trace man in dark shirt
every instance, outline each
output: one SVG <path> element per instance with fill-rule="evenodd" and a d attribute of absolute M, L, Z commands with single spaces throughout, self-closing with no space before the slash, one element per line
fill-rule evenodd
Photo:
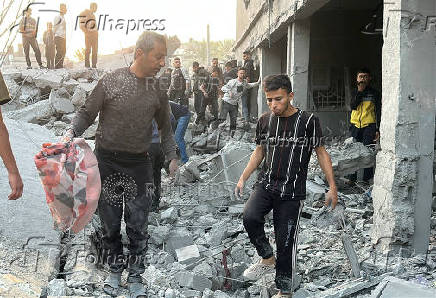
<path fill-rule="evenodd" d="M 25 15 L 21 21 L 19 26 L 22 37 L 23 47 L 25 55 L 28 70 L 31 69 L 31 62 L 29 54 L 30 54 L 30 48 L 31 46 L 34 52 L 37 62 L 42 69 L 43 67 L 41 59 L 41 54 L 38 43 L 36 39 L 37 33 L 37 23 L 35 19 L 30 16 L 32 12 L 31 8 L 26 8 Z"/>
<path fill-rule="evenodd" d="M 220 83 L 219 75 L 219 71 L 217 67 L 214 67 L 211 71 L 211 75 L 204 81 L 200 88 L 203 93 L 204 98 L 201 106 L 201 110 L 198 118 L 200 122 L 205 119 L 205 112 L 207 107 L 209 106 L 210 111 L 213 117 L 214 117 L 212 121 L 218 121 L 218 99 Z"/>
<path fill-rule="evenodd" d="M 190 90 L 189 89 L 189 77 L 186 71 L 182 68 L 180 58 L 176 57 L 173 62 L 174 68 L 171 75 L 171 83 L 168 92 L 168 96 L 170 100 L 177 102 L 188 107 L 189 101 L 188 102 Z"/>
<path fill-rule="evenodd" d="M 43 37 L 43 41 L 45 45 L 45 54 L 47 62 L 47 68 L 50 69 L 54 69 L 55 65 L 54 66 L 55 58 L 55 50 L 54 33 L 52 29 L 52 27 L 53 27 L 51 22 L 47 22 L 47 31 L 44 32 Z"/>
<path fill-rule="evenodd" d="M 231 80 L 237 78 L 237 68 L 233 68 L 232 66 L 232 62 L 228 61 L 225 65 L 225 71 L 223 75 L 223 83 L 224 85 L 228 83 Z"/>
<path fill-rule="evenodd" d="M 211 66 L 208 69 L 209 74 L 211 74 L 213 70 L 214 69 L 216 68 L 218 72 L 218 77 L 221 85 L 219 86 L 221 87 L 223 83 L 223 73 L 221 67 L 219 66 L 219 62 L 218 58 L 213 58 L 211 62 Z"/>
<path fill-rule="evenodd" d="M 350 131 L 353 138 L 358 142 L 360 142 L 366 145 L 374 144 L 379 139 L 379 129 L 381 118 L 381 108 L 382 106 L 380 93 L 370 86 L 371 78 L 371 74 L 369 68 L 362 68 L 357 71 L 356 79 L 357 89 L 352 90 L 352 96 L 350 104 L 352 111 L 350 121 L 351 122 Z M 373 168 L 364 168 L 363 182 L 368 182 L 373 178 L 374 174 Z M 357 173 L 353 173 L 350 177 L 351 182 L 355 182 L 357 179 Z"/>
<path fill-rule="evenodd" d="M 235 192 L 237 197 L 241 195 L 245 183 L 256 168 L 263 162 L 256 186 L 245 206 L 243 217 L 243 222 L 252 243 L 261 257 L 260 262 L 252 265 L 244 273 L 244 277 L 250 280 L 257 280 L 267 273 L 276 272 L 276 285 L 280 292 L 273 297 L 292 297 L 292 279 L 295 273 L 297 237 L 301 212 L 306 194 L 306 180 L 309 161 L 313 148 L 317 155 L 319 163 L 325 174 L 330 187 L 329 191 L 326 195 L 326 205 L 331 203 L 333 209 L 337 202 L 337 192 L 333 174 L 331 159 L 323 146 L 321 126 L 317 117 L 292 106 L 293 93 L 291 83 L 287 75 L 273 75 L 265 78 L 263 85 L 270 111 L 263 114 L 257 122 L 256 135 L 256 142 L 257 146 L 239 180 Z M 265 216 L 273 209 L 274 230 L 277 247 L 277 263 L 272 250 L 264 231 Z"/>
<path fill-rule="evenodd" d="M 103 76 L 73 119 L 72 128 L 65 137 L 66 141 L 74 136 L 80 136 L 94 121 L 99 113 L 99 122 L 96 135 L 95 151 L 99 165 L 102 187 L 98 208 L 98 214 L 102 223 L 102 260 L 109 265 L 110 274 L 104 283 L 104 291 L 111 295 L 116 294 L 124 267 L 123 250 L 120 231 L 124 205 L 124 217 L 129 244 L 129 257 L 126 261 L 129 275 L 127 280 L 130 294 L 140 296 L 147 295 L 140 275 L 145 271 L 144 259 L 147 246 L 147 219 L 153 196 L 153 187 L 152 164 L 148 153 L 152 137 L 152 120 L 155 119 L 161 133 L 162 148 L 170 164 L 170 174 L 174 175 L 177 168 L 176 146 L 171 128 L 169 106 L 167 96 L 159 87 L 159 83 L 154 77 L 165 64 L 165 57 L 167 52 L 165 37 L 152 31 L 146 31 L 138 38 L 134 55 L 134 62 L 130 67 L 120 68 Z"/>
<path fill-rule="evenodd" d="M 8 197 L 9 200 L 15 200 L 21 197 L 23 190 L 23 183 L 18 169 L 16 163 L 10 144 L 8 131 L 2 117 L 1 106 L 0 108 L 0 156 L 2 159 L 8 173 L 8 178 L 11 191 Z M 3 79 L 1 72 L 0 73 L 0 106 L 7 103 L 11 100 L 8 89 Z"/>
<path fill-rule="evenodd" d="M 192 88 L 192 90 L 194 97 L 194 108 L 196 115 L 196 119 L 195 124 L 199 124 L 201 119 L 200 117 L 202 104 L 204 99 L 204 96 L 202 91 L 200 87 L 208 77 L 208 72 L 202 67 L 200 67 L 199 63 L 196 61 L 194 61 L 193 64 Z"/>
<path fill-rule="evenodd" d="M 256 82 L 255 78 L 254 67 L 253 61 L 251 58 L 251 53 L 247 51 L 243 51 L 243 59 L 244 63 L 243 66 L 246 70 L 245 76 L 248 83 Z M 242 113 L 245 121 L 244 125 L 247 126 L 250 119 L 251 108 L 250 105 L 251 94 L 252 90 L 248 89 L 244 91 L 244 93 L 241 98 L 242 104 Z"/>

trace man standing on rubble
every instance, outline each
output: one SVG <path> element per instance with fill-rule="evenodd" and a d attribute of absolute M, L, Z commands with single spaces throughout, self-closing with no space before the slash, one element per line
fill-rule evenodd
<path fill-rule="evenodd" d="M 350 129 L 351 135 L 357 142 L 360 142 L 366 145 L 374 144 L 379 138 L 379 128 L 381 117 L 381 106 L 382 106 L 380 93 L 370 86 L 371 78 L 371 74 L 369 68 L 362 68 L 357 71 L 357 89 L 353 90 L 350 105 L 352 111 L 350 121 L 351 125 Z M 364 170 L 363 181 L 367 183 L 373 178 L 374 174 L 373 168 L 365 168 Z M 357 174 L 355 173 L 349 176 L 352 183 L 357 181 Z"/>
<path fill-rule="evenodd" d="M 0 156 L 2 159 L 8 173 L 8 178 L 11 191 L 8 197 L 9 200 L 15 200 L 21 197 L 23 190 L 23 183 L 18 169 L 16 163 L 10 144 L 8 131 L 3 120 L 1 109 L 0 107 Z M 0 106 L 5 104 L 11 100 L 7 87 L 0 71 Z"/>
<path fill-rule="evenodd" d="M 152 163 L 148 152 L 152 138 L 152 120 L 155 119 L 161 134 L 162 149 L 170 163 L 170 175 L 174 176 L 177 167 L 176 145 L 170 123 L 170 109 L 166 93 L 159 88 L 159 82 L 154 77 L 165 64 L 165 57 L 167 53 L 165 36 L 146 30 L 137 40 L 133 63 L 128 67 L 118 69 L 103 76 L 73 119 L 72 126 L 64 140 L 81 135 L 94 121 L 99 113 L 99 123 L 96 135 L 96 147 L 95 152 L 98 161 L 102 184 L 102 189 L 98 207 L 98 212 L 102 225 L 102 237 L 101 241 L 103 262 L 109 265 L 110 274 L 104 282 L 104 292 L 115 296 L 120 284 L 121 275 L 126 264 L 128 273 L 127 283 L 131 297 L 146 297 L 146 290 L 142 282 L 141 275 L 145 270 L 144 263 L 148 237 L 147 232 L 148 213 L 153 199 L 153 186 Z M 123 254 L 123 246 L 121 240 L 121 218 L 123 214 L 123 203 L 127 235 L 129 239 L 129 258 L 125 260 Z"/>
<path fill-rule="evenodd" d="M 44 68 L 42 64 L 41 54 L 38 43 L 36 39 L 38 27 L 37 21 L 33 18 L 31 16 L 32 11 L 31 8 L 26 8 L 25 15 L 21 21 L 19 26 L 19 30 L 22 35 L 22 40 L 25 57 L 27 65 L 27 69 L 31 69 L 30 50 L 31 46 L 34 52 L 37 62 L 40 68 Z"/>
<path fill-rule="evenodd" d="M 62 3 L 61 2 L 59 11 L 59 15 L 54 18 L 53 24 L 54 38 L 56 50 L 55 61 L 55 68 L 58 69 L 63 68 L 64 61 L 66 53 L 66 26 L 65 15 L 67 11 L 66 4 Z"/>
<path fill-rule="evenodd" d="M 94 2 L 92 2 L 89 9 L 84 10 L 78 17 L 83 19 L 80 22 L 80 29 L 84 32 L 85 36 L 85 67 L 90 69 L 90 55 L 92 49 L 92 68 L 96 68 L 98 52 L 98 29 L 95 15 L 94 14 L 97 9 L 97 4 Z"/>
<path fill-rule="evenodd" d="M 201 68 L 199 64 L 196 60 L 195 62 L 194 60 L 193 65 L 192 86 L 192 90 L 194 98 L 194 109 L 196 114 L 196 118 L 195 123 L 199 125 L 201 118 L 201 110 L 204 99 L 204 95 L 200 88 L 201 85 L 207 80 L 208 76 L 208 72 L 202 67 Z"/>
<path fill-rule="evenodd" d="M 255 77 L 254 64 L 253 60 L 251 58 L 251 53 L 248 51 L 244 51 L 243 54 L 243 59 L 244 63 L 243 66 L 245 69 L 245 76 L 248 83 L 251 83 L 255 81 Z M 241 99 L 242 103 L 242 111 L 244 119 L 247 123 L 250 122 L 250 113 L 252 113 L 251 108 L 250 102 L 251 98 L 251 89 L 247 89 L 246 91 L 245 89 Z"/>
<path fill-rule="evenodd" d="M 190 93 L 189 76 L 187 72 L 181 66 L 181 62 L 179 57 L 175 57 L 173 63 L 174 68 L 171 75 L 171 83 L 168 91 L 168 95 L 169 99 L 178 103 L 185 106 L 189 106 L 189 101 L 188 101 Z"/>
<path fill-rule="evenodd" d="M 295 273 L 297 246 L 297 239 L 300 216 L 306 194 L 306 181 L 309 159 L 314 148 L 320 165 L 330 186 L 330 190 L 326 194 L 326 205 L 331 204 L 333 209 L 337 203 L 337 191 L 332 168 L 331 160 L 323 145 L 321 128 L 318 118 L 312 114 L 301 110 L 290 105 L 294 95 L 288 75 L 271 75 L 264 79 L 263 86 L 270 112 L 264 113 L 257 122 L 256 135 L 255 140 L 257 145 L 238 182 L 235 192 L 237 197 L 242 195 L 245 182 L 264 160 L 254 190 L 246 203 L 243 215 L 243 222 L 251 242 L 255 247 L 261 259 L 258 263 L 251 265 L 244 273 L 244 277 L 250 280 L 256 280 L 268 273 L 276 272 L 275 283 L 280 292 L 273 297 L 292 297 L 292 280 Z M 273 215 L 275 239 L 277 246 L 277 260 L 274 256 L 273 250 L 265 234 L 264 228 L 265 216 L 273 209 Z"/>

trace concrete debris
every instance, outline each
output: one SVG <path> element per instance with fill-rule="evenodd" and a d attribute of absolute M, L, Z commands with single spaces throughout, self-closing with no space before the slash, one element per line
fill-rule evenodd
<path fill-rule="evenodd" d="M 242 212 L 256 180 L 257 172 L 246 182 L 243 198 L 234 198 L 234 188 L 255 147 L 253 140 L 255 124 L 245 127 L 238 118 L 238 128 L 232 137 L 228 131 L 229 125 L 225 122 L 217 128 L 214 123 L 189 124 L 186 135 L 187 149 L 190 154 L 190 161 L 182 166 L 174 181 L 162 170 L 162 194 L 159 212 L 149 214 L 147 264 L 143 277 L 147 284 L 149 297 L 179 298 L 183 297 L 226 298 L 270 297 L 276 293 L 273 273 L 254 283 L 242 279 L 243 271 L 259 259 L 242 224 Z M 394 249 L 386 253 L 375 250 L 370 236 L 373 229 L 373 208 L 370 185 L 360 186 L 349 186 L 338 183 L 341 192 L 338 205 L 334 211 L 323 207 L 327 183 L 314 155 L 311 160 L 306 187 L 307 195 L 300 222 L 296 274 L 294 278 L 294 297 L 367 297 L 372 292 L 373 297 L 399 297 L 404 293 L 420 293 L 418 297 L 433 297 L 436 286 L 436 261 L 434 253 L 436 246 L 436 219 L 433 214 L 431 243 L 428 255 L 416 255 L 409 248 Z M 46 221 L 48 213 L 44 200 L 21 200 L 33 209 L 24 213 L 25 204 L 19 211 L 24 216 L 14 216 L 9 207 L 2 211 L 2 234 L 15 230 L 7 226 L 26 226 L 32 236 L 48 235 L 57 249 L 51 256 L 46 251 L 40 261 L 48 268 L 37 272 L 43 277 L 36 283 L 29 278 L 32 287 L 24 287 L 27 280 L 19 281 L 16 276 L 23 276 L 30 267 L 20 268 L 15 261 L 23 258 L 21 251 L 6 246 L 0 241 L 0 293 L 4 287 L 17 297 L 49 295 L 67 295 L 105 297 L 101 286 L 106 274 L 98 260 L 96 251 L 101 233 L 97 215 L 83 232 L 70 239 L 53 233 Z M 33 164 L 32 158 L 43 142 L 54 141 L 63 134 L 73 120 L 74 112 L 84 104 L 87 96 L 104 73 L 96 70 L 82 69 L 56 72 L 44 70 L 11 71 L 4 74 L 7 84 L 15 95 L 13 101 L 3 106 L 17 160 L 26 162 L 19 165 L 20 171 L 27 164 Z M 333 161 L 335 175 L 341 177 L 374 164 L 375 153 L 370 149 L 350 139 L 327 147 Z M 33 168 L 23 172 L 26 187 L 33 196 L 45 197 Z M 265 233 L 275 249 L 272 215 L 266 216 Z M 98 127 L 98 117 L 94 123 L 83 135 L 92 146 Z M 121 287 L 119 295 L 124 298 L 128 295 L 127 288 Z M 8 189 L 7 181 L 1 180 L 0 191 Z M 24 238 L 17 232 L 6 236 Z M 126 239 L 124 222 L 122 223 L 123 239 Z M 20 221 L 24 220 L 33 222 L 25 225 Z"/>

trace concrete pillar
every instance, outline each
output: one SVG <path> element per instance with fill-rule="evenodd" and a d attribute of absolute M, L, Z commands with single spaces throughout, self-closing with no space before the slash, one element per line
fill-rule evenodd
<path fill-rule="evenodd" d="M 271 48 L 263 47 L 259 49 L 258 55 L 260 63 L 260 77 L 264 78 L 269 75 L 275 74 L 279 74 L 281 71 L 281 61 L 280 50 L 272 46 Z M 259 87 L 258 90 L 257 102 L 258 108 L 258 118 L 265 112 L 269 110 L 266 101 L 265 93 L 263 92 L 263 88 Z"/>
<path fill-rule="evenodd" d="M 310 19 L 308 18 L 303 20 L 297 20 L 288 26 L 287 70 L 291 80 L 294 92 L 294 96 L 293 105 L 307 111 L 308 103 L 308 92 L 309 60 L 310 38 Z"/>
<path fill-rule="evenodd" d="M 435 134 L 435 91 L 436 60 L 435 27 L 426 28 L 427 17 L 436 15 L 436 4 L 434 0 L 392 0 L 390 4 L 384 6 L 384 42 L 382 54 L 383 80 L 382 94 L 381 149 L 377 156 L 377 165 L 373 189 L 374 209 L 372 241 L 384 250 L 395 249 L 397 245 L 406 246 L 418 253 L 423 253 L 427 251 L 429 243 L 433 177 L 434 133 Z"/>

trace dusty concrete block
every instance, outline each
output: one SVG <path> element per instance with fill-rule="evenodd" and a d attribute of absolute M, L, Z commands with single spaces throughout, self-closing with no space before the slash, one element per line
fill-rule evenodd
<path fill-rule="evenodd" d="M 23 84 L 20 90 L 19 100 L 22 102 L 36 102 L 39 98 L 41 95 L 41 91 L 40 89 L 28 84 Z"/>
<path fill-rule="evenodd" d="M 63 296 L 67 295 L 67 288 L 65 280 L 61 279 L 54 279 L 50 281 L 47 286 L 47 295 L 50 296 Z"/>
<path fill-rule="evenodd" d="M 170 288 L 169 288 L 165 290 L 164 297 L 167 298 L 175 298 L 176 296 L 176 294 L 174 290 Z"/>
<path fill-rule="evenodd" d="M 371 297 L 389 298 L 392 297 L 401 298 L 412 297 L 429 298 L 436 297 L 436 289 L 427 287 L 414 283 L 393 277 L 388 277 L 383 280 L 371 294 Z"/>
<path fill-rule="evenodd" d="M 306 183 L 306 199 L 308 202 L 312 202 L 324 199 L 325 193 L 325 188 L 322 186 L 309 180 L 307 180 Z"/>
<path fill-rule="evenodd" d="M 232 296 L 229 296 L 229 295 L 225 293 L 220 290 L 216 290 L 218 291 L 215 291 L 213 297 L 216 298 L 229 298 Z"/>
<path fill-rule="evenodd" d="M 52 89 L 60 88 L 62 86 L 63 76 L 57 73 L 49 71 L 49 72 L 44 73 L 34 77 L 33 81 L 38 88 L 44 88 L 48 87 Z"/>
<path fill-rule="evenodd" d="M 167 226 L 162 225 L 160 226 L 151 226 L 151 224 L 148 228 L 148 234 L 149 232 L 151 242 L 158 246 L 162 245 L 167 239 L 170 231 L 170 228 Z"/>
<path fill-rule="evenodd" d="M 43 120 L 51 117 L 55 113 L 54 109 L 49 100 L 43 100 L 19 110 L 7 113 L 7 117 L 15 120 L 19 120 L 31 123 L 38 124 Z"/>
<path fill-rule="evenodd" d="M 87 94 L 86 93 L 82 88 L 75 88 L 71 101 L 72 102 L 74 106 L 79 107 L 83 105 L 85 103 Z"/>
<path fill-rule="evenodd" d="M 189 264 L 194 262 L 199 259 L 200 255 L 198 248 L 196 244 L 184 247 L 175 250 L 178 262 L 184 264 Z"/>
<path fill-rule="evenodd" d="M 62 96 L 65 94 L 60 90 L 52 90 L 50 93 L 49 100 L 53 107 L 56 113 L 61 114 L 68 114 L 74 112 L 74 107 L 70 100 Z"/>
<path fill-rule="evenodd" d="M 80 83 L 73 79 L 69 79 L 62 84 L 70 94 L 73 94 L 76 88 L 79 84 Z"/>
<path fill-rule="evenodd" d="M 171 207 L 165 210 L 166 211 L 161 212 L 160 217 L 162 221 L 164 221 L 168 222 L 173 223 L 177 220 L 178 216 L 177 208 Z"/>
<path fill-rule="evenodd" d="M 174 229 L 170 234 L 167 241 L 166 242 L 165 250 L 176 256 L 176 249 L 182 248 L 188 246 L 193 245 L 194 243 L 191 233 L 185 229 Z"/>
<path fill-rule="evenodd" d="M 88 94 L 92 91 L 97 84 L 97 81 L 95 81 L 91 83 L 79 83 L 78 87 L 80 87 L 82 89 Z"/>
<path fill-rule="evenodd" d="M 183 295 L 183 296 L 188 298 L 197 297 L 201 297 L 202 294 L 201 291 L 196 290 L 184 289 L 182 290 L 181 291 L 181 295 Z"/>
<path fill-rule="evenodd" d="M 210 289 L 212 286 L 212 281 L 211 281 L 207 278 L 203 276 L 194 274 L 186 271 L 183 271 L 176 274 L 175 278 L 180 286 L 190 288 L 195 290 L 202 291 L 206 289 Z"/>
<path fill-rule="evenodd" d="M 208 278 L 212 278 L 214 275 L 214 273 L 211 266 L 207 263 L 206 262 L 202 262 L 193 269 L 193 272 L 196 274 L 202 275 Z"/>

